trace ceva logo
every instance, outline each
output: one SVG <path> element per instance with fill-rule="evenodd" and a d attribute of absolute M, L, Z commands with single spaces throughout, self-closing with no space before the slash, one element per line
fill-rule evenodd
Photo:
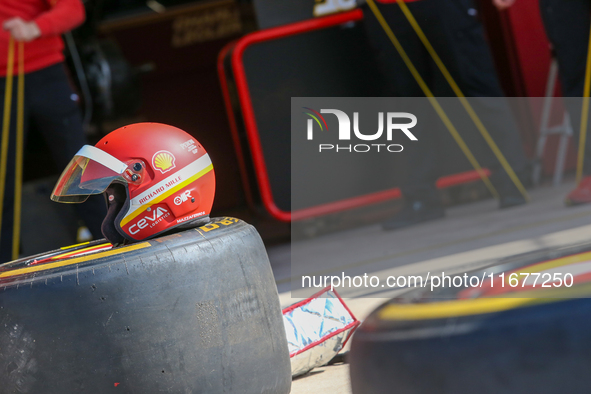
<path fill-rule="evenodd" d="M 353 112 L 353 133 L 356 138 L 363 141 L 375 141 L 382 137 L 385 128 L 386 134 L 386 140 L 391 141 L 395 131 L 400 131 L 404 133 L 409 140 L 414 141 L 418 140 L 413 133 L 409 130 L 417 124 L 417 120 L 416 116 L 410 113 L 402 112 L 387 112 L 384 116 L 384 112 L 378 112 L 378 128 L 377 132 L 370 134 L 364 134 L 359 129 L 359 112 Z M 339 125 L 338 132 L 338 139 L 341 141 L 350 141 L 352 137 L 351 128 L 351 121 L 348 115 L 343 111 L 336 109 L 321 109 L 320 113 L 308 107 L 302 107 L 311 112 L 303 112 L 311 118 L 307 120 L 307 140 L 314 140 L 314 120 L 318 125 L 321 131 L 328 130 L 326 121 L 322 114 L 332 114 L 336 116 Z M 337 152 L 341 151 L 356 152 L 382 151 L 395 152 L 402 152 L 403 146 L 399 144 L 375 144 L 338 145 L 330 144 L 319 144 L 319 152 L 332 150 Z M 411 121 L 404 123 L 399 123 L 401 118 Z M 386 125 L 384 128 L 384 119 L 386 119 Z"/>
<path fill-rule="evenodd" d="M 137 234 L 141 230 L 149 226 L 151 228 L 155 226 L 159 222 L 170 214 L 165 208 L 161 207 L 156 207 L 156 209 L 153 209 L 151 215 L 149 214 L 145 216 L 136 223 L 129 227 L 130 234 Z"/>

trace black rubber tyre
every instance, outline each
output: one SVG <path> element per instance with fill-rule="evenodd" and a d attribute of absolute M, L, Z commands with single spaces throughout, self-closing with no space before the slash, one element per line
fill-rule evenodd
<path fill-rule="evenodd" d="M 200 228 L 91 255 L 30 266 L 22 260 L 0 266 L 0 393 L 111 393 L 289 393 L 291 381 L 290 362 L 276 287 L 264 246 L 257 232 L 252 226 L 233 218 L 219 218 Z"/>
<path fill-rule="evenodd" d="M 539 299 L 499 311 L 482 313 L 482 303 L 470 304 L 480 306 L 471 313 L 458 313 L 458 308 L 449 308 L 449 316 L 441 318 L 442 299 L 449 301 L 449 294 L 440 293 L 441 299 L 434 299 L 432 294 L 426 297 L 426 290 L 417 289 L 383 304 L 370 315 L 353 336 L 350 357 L 350 371 L 353 393 L 437 394 L 442 393 L 501 393 L 505 394 L 542 393 L 589 393 L 591 383 L 591 298 L 555 299 Z M 559 257 L 591 250 L 591 244 L 521 256 L 498 267 L 495 271 L 504 271 Z M 423 306 L 431 304 L 439 318 L 393 318 L 391 311 L 414 306 Z M 484 299 L 485 302 L 522 302 L 515 298 L 498 300 Z M 475 299 L 453 301 L 467 305 Z M 590 296 L 589 285 L 582 289 Z"/>

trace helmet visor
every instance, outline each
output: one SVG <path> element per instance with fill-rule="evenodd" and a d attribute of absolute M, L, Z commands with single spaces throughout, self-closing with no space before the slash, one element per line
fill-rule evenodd
<path fill-rule="evenodd" d="M 78 152 L 70 162 L 61 175 L 51 195 L 51 199 L 56 202 L 75 203 L 85 202 L 89 195 L 103 193 L 112 182 L 116 180 L 126 182 L 122 174 L 126 171 L 127 165 L 111 155 L 93 146 L 85 145 Z"/>

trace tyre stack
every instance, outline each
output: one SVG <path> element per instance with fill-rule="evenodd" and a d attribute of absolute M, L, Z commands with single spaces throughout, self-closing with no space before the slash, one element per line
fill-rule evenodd
<path fill-rule="evenodd" d="M 44 255 L 0 265 L 0 393 L 194 393 L 289 393 L 291 381 L 290 362 L 276 287 L 263 243 L 253 227 L 235 218 L 217 218 L 205 226 L 152 240 L 85 255 L 65 257 L 44 259 Z"/>
<path fill-rule="evenodd" d="M 516 258 L 487 269 L 486 273 L 537 272 L 570 272 L 574 274 L 574 285 L 570 287 L 537 288 L 507 285 L 504 292 L 498 292 L 498 281 L 493 289 L 449 288 L 432 292 L 427 289 L 415 289 L 380 306 L 368 317 L 353 336 L 350 356 L 352 393 L 395 393 L 399 394 L 466 393 L 589 393 L 591 382 L 591 284 L 589 277 L 591 270 L 591 243 L 567 248 L 545 251 Z M 483 275 L 483 270 L 469 275 Z"/>

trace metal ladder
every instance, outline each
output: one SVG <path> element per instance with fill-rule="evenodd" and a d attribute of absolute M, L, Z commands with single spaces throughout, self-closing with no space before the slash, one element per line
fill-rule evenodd
<path fill-rule="evenodd" d="M 557 61 L 553 57 L 550 67 L 543 106 L 542 116 L 535 158 L 535 163 L 533 171 L 533 181 L 535 185 L 539 184 L 541 176 L 542 164 L 543 155 L 548 135 L 557 134 L 561 136 L 559 141 L 553 179 L 553 186 L 557 187 L 561 182 L 563 174 L 569 138 L 573 135 L 573 130 L 571 124 L 569 115 L 567 111 L 564 112 L 563 120 L 562 124 L 551 127 L 549 127 L 549 120 L 554 99 L 553 95 L 558 71 Z"/>

